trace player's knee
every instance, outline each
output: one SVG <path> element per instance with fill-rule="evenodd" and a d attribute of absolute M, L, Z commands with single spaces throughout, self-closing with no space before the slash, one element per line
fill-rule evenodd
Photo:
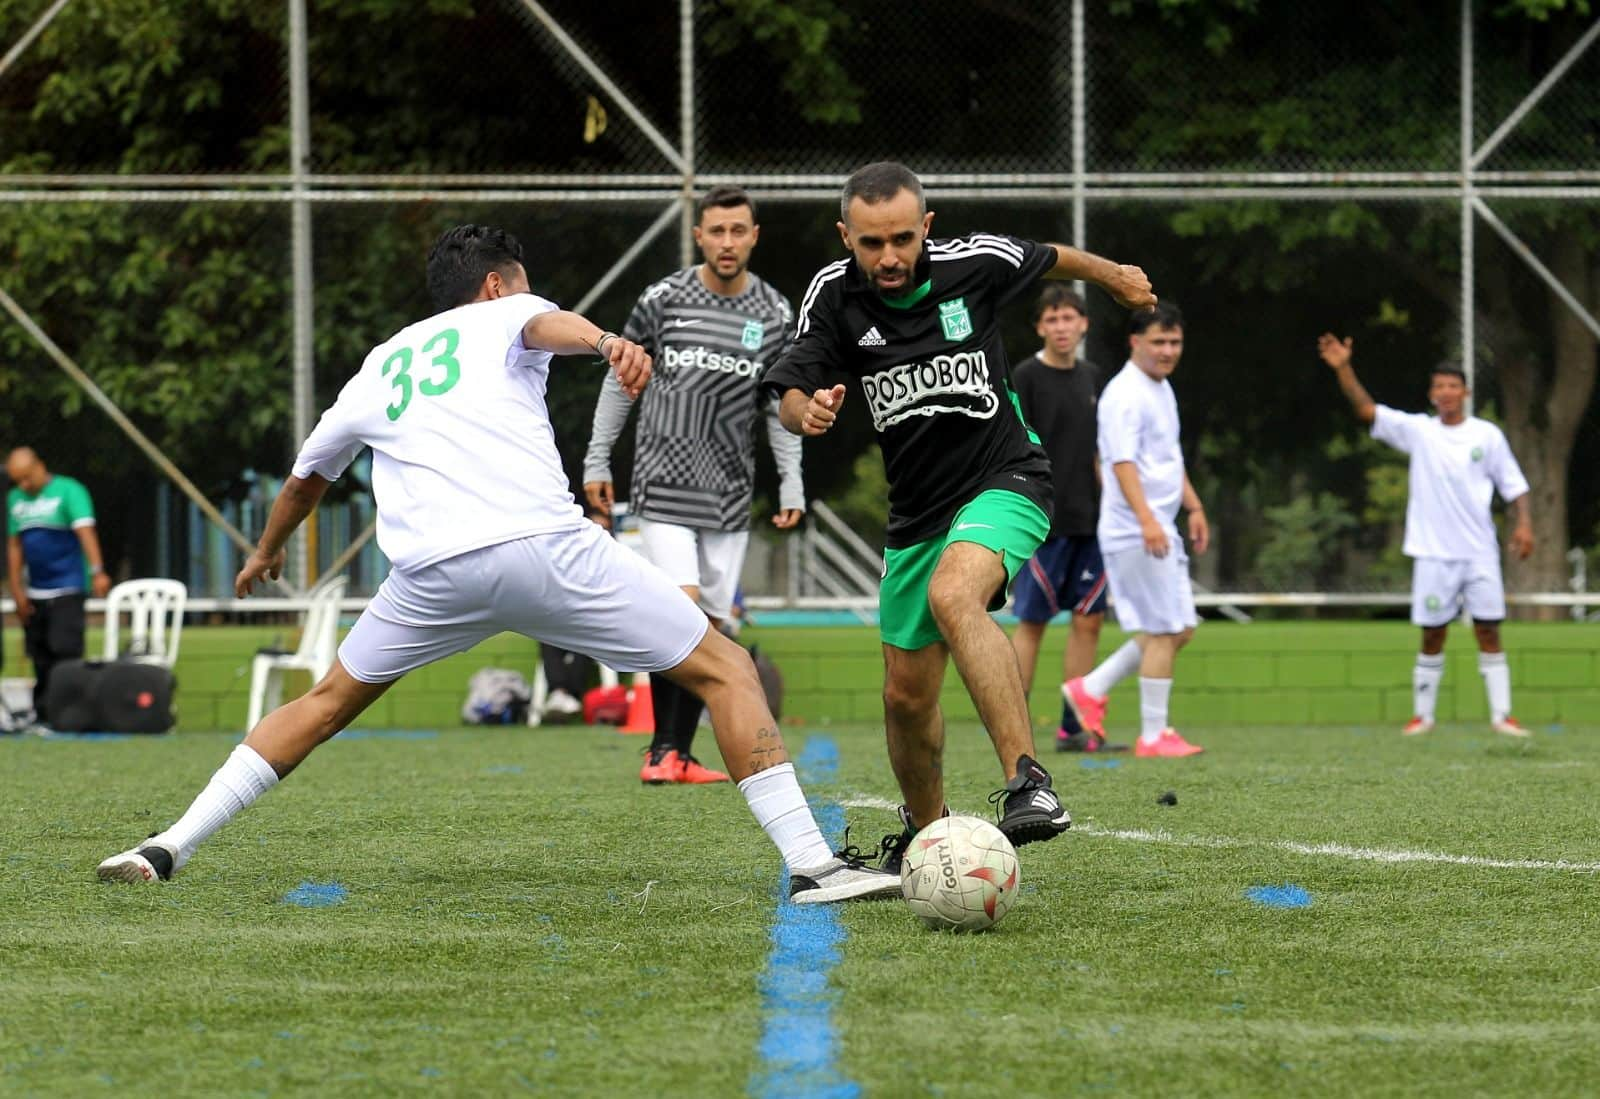
<path fill-rule="evenodd" d="M 968 586 L 952 578 L 942 579 L 936 575 L 929 585 L 928 594 L 929 607 L 935 621 L 947 635 L 958 625 L 967 619 L 987 614 L 984 602 Z"/>
<path fill-rule="evenodd" d="M 925 685 L 903 678 L 891 678 L 885 680 L 883 692 L 883 702 L 886 716 L 889 721 L 896 723 L 912 722 L 918 720 L 937 704 L 937 692 L 931 690 Z"/>
<path fill-rule="evenodd" d="M 1474 622 L 1474 632 L 1480 650 L 1487 652 L 1497 652 L 1501 649 L 1500 636 L 1500 627 L 1498 622 Z"/>

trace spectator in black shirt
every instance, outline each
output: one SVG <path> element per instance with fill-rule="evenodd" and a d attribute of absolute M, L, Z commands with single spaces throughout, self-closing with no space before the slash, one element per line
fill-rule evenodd
<path fill-rule="evenodd" d="M 1089 325 L 1084 299 L 1068 285 L 1047 282 L 1034 307 L 1033 320 L 1043 347 L 1016 367 L 1012 381 L 1026 421 L 1040 437 L 1051 461 L 1054 505 L 1050 535 L 1019 574 L 1014 589 L 1014 609 L 1020 622 L 1013 636 L 1025 693 L 1030 691 L 1042 639 L 1048 623 L 1061 611 L 1070 612 L 1071 630 L 1065 652 L 1062 682 L 1085 674 L 1093 668 L 1107 600 L 1107 582 L 1096 536 L 1100 491 L 1096 453 L 1095 403 L 1106 378 L 1100 368 L 1077 355 Z M 1124 745 L 1108 746 L 1100 733 L 1083 730 L 1065 699 L 1055 745 L 1058 751 L 1126 750 Z"/>

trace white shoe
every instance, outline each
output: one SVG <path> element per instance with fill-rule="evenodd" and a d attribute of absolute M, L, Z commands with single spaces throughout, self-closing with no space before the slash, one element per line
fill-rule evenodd
<path fill-rule="evenodd" d="M 119 881 L 132 884 L 170 879 L 177 864 L 178 850 L 165 843 L 160 843 L 150 840 L 138 847 L 113 856 L 100 863 L 96 871 L 99 879 L 106 881 Z"/>
<path fill-rule="evenodd" d="M 545 717 L 558 719 L 571 717 L 582 713 L 582 705 L 580 701 L 564 690 L 558 688 L 550 692 L 546 699 L 542 712 Z"/>
<path fill-rule="evenodd" d="M 1490 722 L 1493 732 L 1518 738 L 1528 738 L 1532 737 L 1532 732 L 1509 714 L 1502 719 Z"/>
<path fill-rule="evenodd" d="M 902 896 L 900 876 L 869 866 L 857 859 L 837 856 L 817 868 L 792 870 L 790 878 L 790 900 L 796 904 L 814 904 L 856 899 Z"/>

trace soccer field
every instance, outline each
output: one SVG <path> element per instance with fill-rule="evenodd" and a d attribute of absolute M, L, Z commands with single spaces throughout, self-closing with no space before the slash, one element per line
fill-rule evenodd
<path fill-rule="evenodd" d="M 1077 825 L 1059 841 L 1022 848 L 1022 896 L 993 934 L 956 936 L 927 932 L 898 901 L 810 911 L 781 904 L 779 860 L 731 788 L 641 788 L 635 777 L 640 740 L 589 729 L 346 733 L 214 839 L 172 884 L 135 888 L 95 882 L 94 863 L 170 820 L 226 754 L 236 735 L 0 741 L 0 816 L 6 841 L 0 900 L 0 1094 L 513 1094 L 586 1095 L 1577 1094 L 1600 1080 L 1600 956 L 1591 948 L 1600 846 L 1591 805 L 1600 754 L 1592 721 L 1514 744 L 1468 724 L 1403 741 L 1390 727 L 1206 729 L 1207 755 L 1184 762 L 1046 755 Z M 892 827 L 893 786 L 877 729 L 841 723 L 787 732 L 824 829 L 869 845 Z M 947 771 L 953 805 L 981 815 L 998 770 L 980 729 L 952 722 Z"/>

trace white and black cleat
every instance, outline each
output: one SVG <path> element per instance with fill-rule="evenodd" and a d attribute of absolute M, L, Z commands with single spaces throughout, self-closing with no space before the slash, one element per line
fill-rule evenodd
<path fill-rule="evenodd" d="M 900 876 L 868 865 L 862 859 L 836 854 L 828 863 L 815 868 L 790 870 L 790 901 L 796 904 L 812 904 L 902 896 Z"/>
<path fill-rule="evenodd" d="M 105 881 L 117 881 L 135 884 L 146 882 L 170 880 L 176 866 L 177 851 L 166 844 L 147 842 L 141 846 L 110 857 L 98 865 L 96 873 L 99 879 Z"/>

